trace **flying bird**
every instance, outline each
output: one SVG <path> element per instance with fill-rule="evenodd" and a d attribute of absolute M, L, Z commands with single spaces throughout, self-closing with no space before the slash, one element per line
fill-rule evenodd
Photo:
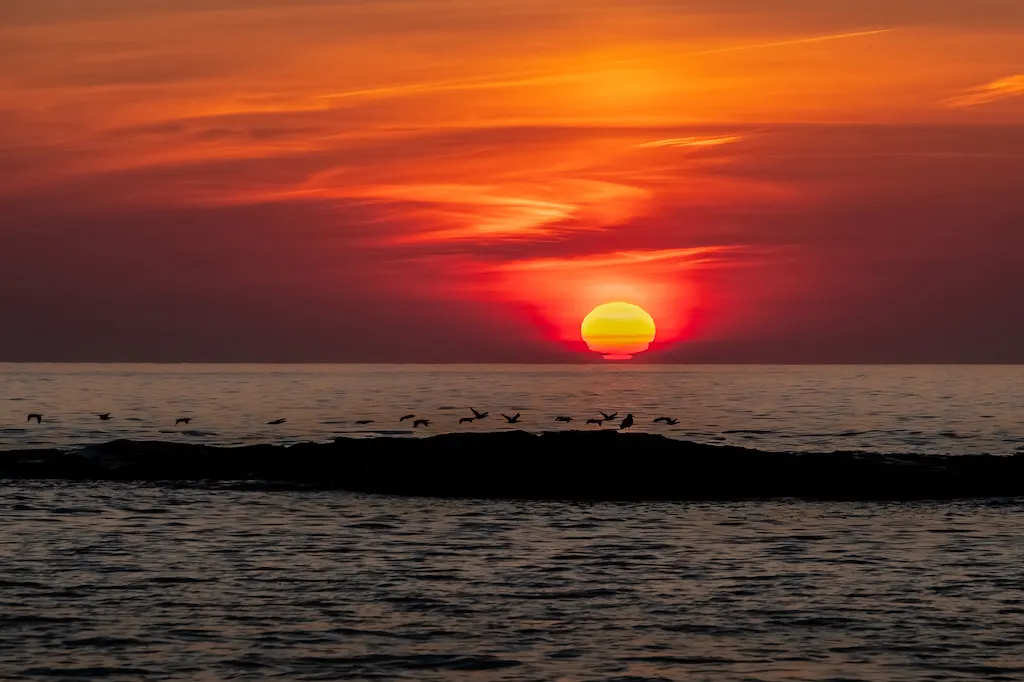
<path fill-rule="evenodd" d="M 557 422 L 561 422 L 568 423 L 574 420 L 571 416 L 556 416 L 555 421 Z"/>
<path fill-rule="evenodd" d="M 355 422 L 355 424 L 360 425 L 365 425 L 369 424 L 374 423 L 374 420 L 359 420 Z"/>
<path fill-rule="evenodd" d="M 111 419 L 111 413 L 104 413 L 102 414 L 97 414 L 97 417 L 101 420 L 106 421 Z"/>
<path fill-rule="evenodd" d="M 32 413 L 27 416 L 27 423 L 35 419 L 41 425 L 42 415 L 37 413 Z"/>
<path fill-rule="evenodd" d="M 672 418 L 663 416 L 663 417 L 654 418 L 653 423 L 663 423 L 667 425 L 674 425 L 679 423 L 679 420 Z"/>
<path fill-rule="evenodd" d="M 419 419 L 415 420 L 413 424 L 414 428 L 417 428 L 422 425 L 423 426 L 428 427 L 430 423 L 430 419 Z"/>
<path fill-rule="evenodd" d="M 275 420 L 266 422 L 269 425 L 277 425 L 282 424 L 286 422 L 286 418 L 280 418 Z"/>
<path fill-rule="evenodd" d="M 409 415 L 402 416 L 399 421 L 403 422 L 410 419 L 414 419 L 416 415 L 412 414 L 407 414 Z"/>
<path fill-rule="evenodd" d="M 607 414 L 599 411 L 602 415 L 604 420 L 609 420 L 607 421 L 614 420 L 617 416 L 618 412 L 615 412 L 611 414 Z"/>
<path fill-rule="evenodd" d="M 183 423 L 183 424 L 187 425 L 191 422 L 192 418 L 190 417 L 182 417 L 175 420 L 175 426 L 176 426 Z"/>
<path fill-rule="evenodd" d="M 462 417 L 464 418 L 460 418 L 459 423 L 460 425 L 464 423 L 471 423 L 476 419 L 473 417 Z"/>
<path fill-rule="evenodd" d="M 509 416 L 504 414 L 500 415 L 503 416 L 509 424 L 514 424 L 519 422 L 521 415 L 518 411 L 514 416 Z"/>
<path fill-rule="evenodd" d="M 627 413 L 626 417 L 622 421 L 619 428 L 621 430 L 628 430 L 634 423 L 634 418 L 631 413 Z"/>
<path fill-rule="evenodd" d="M 602 426 L 604 421 L 603 419 L 598 419 L 594 418 L 592 419 L 588 419 L 586 422 L 587 425 L 591 424 L 595 424 L 599 426 Z"/>
<path fill-rule="evenodd" d="M 470 409 L 473 413 L 475 419 L 483 419 L 488 418 L 489 412 L 479 412 L 475 410 L 475 408 L 470 407 Z"/>

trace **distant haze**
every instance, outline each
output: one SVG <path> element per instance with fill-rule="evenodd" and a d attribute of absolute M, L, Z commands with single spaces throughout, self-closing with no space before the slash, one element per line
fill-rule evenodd
<path fill-rule="evenodd" d="M 579 322 L 596 304 L 622 300 L 641 305 L 657 322 L 658 339 L 632 362 L 1024 362 L 1024 3 L 999 0 L 723 0 L 716 2 L 641 0 L 396 0 L 41 0 L 0 5 L 0 360 L 544 362 L 601 361 L 579 338 Z"/>

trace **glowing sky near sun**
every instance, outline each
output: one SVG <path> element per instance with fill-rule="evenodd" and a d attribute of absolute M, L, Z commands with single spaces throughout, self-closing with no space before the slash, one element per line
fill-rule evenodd
<path fill-rule="evenodd" d="M 1024 361 L 1024 286 L 1024 3 L 995 0 L 718 0 L 490 0 L 39 0 L 0 7 L 0 359 L 548 361 L 590 357 L 579 335 L 582 317 L 602 302 L 625 300 L 641 306 L 656 319 L 659 335 L 644 359 L 739 361 Z"/>

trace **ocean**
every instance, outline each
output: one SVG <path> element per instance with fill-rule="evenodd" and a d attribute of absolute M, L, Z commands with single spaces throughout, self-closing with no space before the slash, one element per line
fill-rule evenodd
<path fill-rule="evenodd" d="M 633 503 L 441 499 L 302 490 L 246 489 L 190 483 L 99 482 L 20 479 L 0 481 L 0 680 L 314 680 L 615 681 L 1024 680 L 1024 498 L 869 503 L 797 501 Z M 123 438 L 237 445 L 325 440 L 337 435 L 411 437 L 461 430 L 598 428 L 576 423 L 604 412 L 634 413 L 636 428 L 682 439 L 776 450 L 1014 455 L 1024 444 L 1019 411 L 1024 395 L 1024 367 L 985 367 L 319 366 L 112 365 L 4 365 L 0 367 L 0 449 L 73 447 Z M 471 407 L 492 413 L 487 419 L 459 426 Z M 398 419 L 409 412 L 432 422 L 416 430 Z M 675 427 L 651 423 L 662 413 L 681 420 Z M 500 414 L 522 413 L 522 423 L 507 426 Z M 569 426 L 552 421 L 559 413 L 576 418 Z M 43 423 L 25 423 L 29 412 L 42 413 Z"/>
<path fill-rule="evenodd" d="M 889 504 L 788 502 L 597 504 L 439 500 L 335 493 L 247 492 L 138 485 L 20 482 L 0 486 L 0 601 L 0 680 L 359 680 L 566 681 L 761 680 L 767 682 L 827 680 L 1018 680 L 1024 678 L 1024 500 Z"/>
<path fill-rule="evenodd" d="M 955 454 L 1011 454 L 1024 448 L 1024 366 L 663 366 L 616 364 L 567 366 L 471 365 L 180 365 L 0 364 L 0 449 L 76 446 L 122 438 L 234 445 L 328 440 L 337 436 L 423 436 L 452 431 L 528 430 L 535 431 L 596 427 L 585 420 L 618 412 L 614 425 L 629 411 L 637 418 L 632 431 L 650 431 L 685 440 L 738 445 L 764 450 L 825 452 L 837 450 Z M 460 417 L 471 417 L 470 407 L 491 413 L 487 419 L 459 425 Z M 431 425 L 413 430 L 411 420 L 399 421 L 406 413 L 431 420 Z M 680 420 L 675 426 L 651 423 L 659 415 Z M 523 414 L 519 423 L 509 426 L 499 414 Z M 28 413 L 42 413 L 43 424 L 25 422 Z M 553 421 L 559 415 L 574 417 L 568 424 Z M 179 417 L 191 417 L 191 423 L 174 426 Z M 110 412 L 110 421 L 100 421 L 96 415 Z M 284 418 L 283 425 L 266 424 Z"/>

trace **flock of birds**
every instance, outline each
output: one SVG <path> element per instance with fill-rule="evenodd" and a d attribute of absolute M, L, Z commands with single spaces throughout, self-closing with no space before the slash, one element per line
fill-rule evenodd
<path fill-rule="evenodd" d="M 430 427 L 431 419 L 419 418 L 414 414 L 406 414 L 398 420 L 400 424 L 412 419 L 413 428 Z M 588 418 L 584 424 L 602 426 L 607 421 L 613 421 L 619 417 L 617 412 L 609 414 L 599 411 L 601 418 Z M 482 412 L 470 407 L 473 417 L 468 416 L 460 418 L 458 424 L 461 425 L 489 418 L 490 412 Z M 619 425 L 619 430 L 629 430 L 635 423 L 634 415 L 628 412 Z M 654 424 L 677 425 L 679 420 L 671 417 L 661 416 L 652 420 Z M 518 424 L 523 416 L 518 412 L 514 415 L 501 414 L 508 424 Z M 29 413 L 26 422 L 36 421 L 40 425 L 43 420 L 43 415 L 39 413 Z M 559 415 L 554 418 L 554 422 L 563 423 L 570 423 L 575 420 L 572 416 Z M 175 422 L 175 426 L 183 424 L 187 426 L 192 421 L 192 417 L 178 417 Z M 265 423 L 268 425 L 280 425 L 287 422 L 287 418 L 279 418 Z M 101 413 L 96 415 L 101 421 L 108 421 L 112 419 L 111 413 Z M 371 419 L 363 419 L 353 422 L 358 425 L 368 425 L 376 422 Z"/>

